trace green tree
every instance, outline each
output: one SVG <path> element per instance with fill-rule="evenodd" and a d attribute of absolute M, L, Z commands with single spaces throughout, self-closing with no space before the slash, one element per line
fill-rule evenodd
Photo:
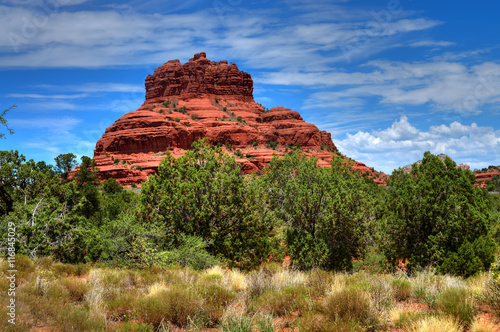
<path fill-rule="evenodd" d="M 348 161 L 333 155 L 331 168 L 322 168 L 317 163 L 317 159 L 313 157 L 309 158 L 299 150 L 281 157 L 274 156 L 263 177 L 268 198 L 267 217 L 282 227 L 288 252 L 291 256 L 294 265 L 304 269 L 316 267 L 341 270 L 352 268 L 352 257 L 361 257 L 368 242 L 370 224 L 374 221 L 373 196 L 369 188 L 370 184 L 351 168 Z"/>
<path fill-rule="evenodd" d="M 74 169 L 77 165 L 76 156 L 72 153 L 68 153 L 66 154 L 61 154 L 59 155 L 54 159 L 56 164 L 56 169 L 59 174 L 62 178 L 63 180 L 67 180 L 69 172 Z"/>
<path fill-rule="evenodd" d="M 46 185 L 55 181 L 55 173 L 52 167 L 42 162 L 37 163 L 31 159 L 27 161 L 25 156 L 16 151 L 0 151 L 0 215 L 7 213 L 12 211 L 13 205 L 16 200 L 22 198 L 24 202 L 34 197 L 43 190 Z"/>
<path fill-rule="evenodd" d="M 266 245 L 269 229 L 258 220 L 254 220 L 251 208 L 246 201 L 246 183 L 234 158 L 223 152 L 222 148 L 206 145 L 206 139 L 194 143 L 185 155 L 176 159 L 168 152 L 158 168 L 158 173 L 150 178 L 142 187 L 139 219 L 145 223 L 155 223 L 164 227 L 165 235 L 164 242 L 160 244 L 164 249 L 178 246 L 182 234 L 200 237 L 208 246 L 207 250 L 213 255 L 223 257 L 230 264 L 237 262 L 242 266 L 249 266 L 258 263 L 267 257 Z"/>
<path fill-rule="evenodd" d="M 14 132 L 9 126 L 8 128 L 7 120 L 5 119 L 5 115 L 14 108 L 17 106 L 15 104 L 7 109 L 4 110 L 0 115 L 0 124 L 6 127 L 7 131 L 11 134 L 15 133 Z M 0 134 L 0 139 L 3 138 L 5 138 L 5 134 L 1 133 Z"/>
<path fill-rule="evenodd" d="M 387 256 L 394 264 L 400 259 L 409 261 L 410 267 L 441 266 L 446 259 L 455 252 L 462 257 L 469 257 L 473 249 L 472 244 L 479 238 L 489 236 L 490 218 L 490 213 L 484 191 L 474 187 L 475 177 L 470 171 L 460 169 L 448 156 L 443 162 L 436 156 L 426 152 L 422 161 L 419 165 L 415 163 L 410 173 L 406 173 L 401 169 L 394 171 L 391 177 L 390 186 L 386 202 L 388 214 L 386 228 L 387 240 L 385 247 Z M 491 262 L 483 261 L 478 266 L 488 269 Z M 491 241 L 483 241 L 484 245 L 489 245 Z M 478 258 L 489 256 L 480 254 Z M 450 261 L 446 266 L 453 266 Z"/>

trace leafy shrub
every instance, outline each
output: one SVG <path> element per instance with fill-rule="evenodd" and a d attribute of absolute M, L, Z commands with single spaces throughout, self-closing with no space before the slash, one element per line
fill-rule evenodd
<path fill-rule="evenodd" d="M 254 141 L 252 144 L 253 147 L 257 147 L 259 145 L 258 141 Z"/>
<path fill-rule="evenodd" d="M 180 122 L 180 119 L 179 118 L 175 118 L 174 121 L 176 122 Z"/>
<path fill-rule="evenodd" d="M 198 120 L 199 118 L 200 117 L 194 114 L 192 114 L 191 117 L 192 120 Z"/>
<path fill-rule="evenodd" d="M 274 151 L 278 145 L 278 142 L 276 141 L 272 141 L 267 143 L 268 147 L 272 148 Z"/>
<path fill-rule="evenodd" d="M 207 244 L 201 237 L 185 235 L 181 235 L 179 247 L 168 251 L 161 252 L 158 256 L 158 264 L 163 265 L 170 265 L 177 264 L 181 266 L 189 266 L 197 270 L 205 269 L 217 263 L 216 258 L 209 254 L 207 250 Z"/>
<path fill-rule="evenodd" d="M 236 120 L 239 122 L 242 122 L 243 120 L 241 116 L 238 116 Z"/>
<path fill-rule="evenodd" d="M 110 194 L 114 194 L 123 191 L 123 189 L 121 185 L 113 178 L 107 178 L 102 184 L 102 188 L 105 193 Z"/>
<path fill-rule="evenodd" d="M 482 271 L 488 270 L 495 258 L 496 246 L 495 242 L 491 236 L 485 237 L 478 237 L 472 244 L 466 241 L 462 244 L 456 253 L 452 253 L 445 259 L 441 268 L 443 272 L 468 277 Z"/>

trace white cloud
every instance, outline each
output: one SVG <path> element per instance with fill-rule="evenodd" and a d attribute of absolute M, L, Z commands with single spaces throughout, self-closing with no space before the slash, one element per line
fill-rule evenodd
<path fill-rule="evenodd" d="M 455 43 L 447 41 L 437 41 L 426 39 L 427 40 L 422 40 L 410 43 L 409 46 L 412 47 L 445 47 L 455 45 Z"/>
<path fill-rule="evenodd" d="M 347 134 L 344 140 L 335 141 L 341 152 L 376 169 L 389 173 L 395 168 L 410 164 L 420 159 L 426 150 L 436 154 L 443 153 L 447 154 L 458 163 L 467 163 L 473 168 L 482 168 L 487 166 L 500 164 L 500 130 L 495 131 L 492 127 L 480 127 L 476 124 L 464 125 L 456 121 L 448 125 L 431 126 L 428 131 L 422 131 L 411 125 L 407 117 L 403 114 L 400 119 L 395 121 L 390 128 L 379 131 L 366 132 L 360 131 L 355 134 Z"/>

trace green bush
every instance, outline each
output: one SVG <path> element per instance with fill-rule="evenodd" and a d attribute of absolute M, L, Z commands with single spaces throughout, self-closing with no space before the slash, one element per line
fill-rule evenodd
<path fill-rule="evenodd" d="M 103 191 L 107 194 L 113 194 L 121 192 L 123 189 L 119 183 L 113 178 L 109 178 L 102 183 L 102 187 Z"/>
<path fill-rule="evenodd" d="M 192 120 L 198 120 L 199 118 L 200 117 L 194 114 L 192 114 L 191 117 Z"/>
<path fill-rule="evenodd" d="M 269 141 L 267 145 L 274 150 L 275 150 L 278 145 L 278 142 L 276 141 L 271 141 L 270 143 Z"/>
<path fill-rule="evenodd" d="M 217 259 L 208 253 L 206 249 L 208 245 L 201 237 L 185 235 L 182 235 L 180 239 L 180 243 L 177 248 L 159 253 L 157 263 L 160 265 L 172 265 L 189 266 L 196 270 L 202 270 L 214 265 L 217 263 Z"/>
<path fill-rule="evenodd" d="M 457 252 L 449 255 L 444 261 L 440 269 L 445 273 L 447 273 L 469 277 L 479 272 L 488 270 L 495 259 L 496 245 L 491 236 L 479 237 L 472 244 L 467 241 L 461 245 Z"/>

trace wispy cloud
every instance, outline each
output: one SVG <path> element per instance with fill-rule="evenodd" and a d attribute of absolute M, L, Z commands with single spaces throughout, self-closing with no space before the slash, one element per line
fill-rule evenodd
<path fill-rule="evenodd" d="M 45 117 L 43 118 L 21 119 L 10 119 L 9 123 L 18 128 L 28 128 L 47 129 L 50 131 L 60 133 L 68 133 L 76 127 L 82 120 L 72 117 L 64 117 L 60 118 L 50 117 Z"/>
<path fill-rule="evenodd" d="M 427 40 L 422 40 L 413 42 L 408 45 L 411 47 L 446 47 L 450 46 L 455 45 L 455 43 L 447 41 L 437 41 L 426 39 Z"/>
<path fill-rule="evenodd" d="M 0 50 L 3 54 L 0 58 L 0 66 L 9 67 L 93 67 L 158 64 L 165 60 L 165 54 L 185 56 L 186 52 L 198 52 L 202 48 L 215 54 L 232 54 L 255 68 L 313 68 L 325 70 L 332 61 L 346 61 L 344 48 L 357 50 L 350 57 L 364 56 L 369 52 L 380 52 L 393 46 L 389 38 L 400 36 L 410 32 L 428 30 L 442 23 L 438 21 L 424 18 L 405 18 L 405 11 L 382 24 L 376 21 L 368 10 L 358 10 L 361 14 L 355 16 L 353 21 L 346 21 L 343 15 L 331 17 L 326 21 L 304 20 L 302 15 L 309 14 L 314 16 L 325 12 L 323 7 L 328 5 L 312 6 L 302 3 L 303 11 L 299 13 L 291 11 L 286 19 L 277 24 L 272 9 L 245 10 L 235 11 L 221 20 L 209 9 L 187 14 L 148 14 L 135 11 L 79 11 L 71 12 L 61 9 L 43 18 L 35 29 L 28 30 L 26 21 L 34 20 L 37 14 L 36 10 L 26 7 L 0 6 L 0 12 L 6 19 L 0 21 L 0 31 L 6 32 L 0 36 Z M 339 4 L 334 4 L 337 11 L 348 12 Z M 178 45 L 183 45 L 183 52 L 179 51 Z M 329 56 L 322 55 L 326 51 L 331 51 Z"/>
<path fill-rule="evenodd" d="M 15 98 L 19 98 L 40 99 L 75 99 L 84 98 L 88 96 L 87 94 L 64 95 L 54 95 L 34 94 L 9 94 L 8 97 Z"/>
<path fill-rule="evenodd" d="M 344 85 L 343 89 L 332 91 L 313 93 L 305 103 L 305 108 L 333 108 L 364 105 L 369 97 L 378 98 L 379 104 L 406 105 L 427 105 L 437 110 L 452 111 L 465 114 L 478 114 L 484 105 L 497 103 L 500 96 L 500 64 L 495 62 L 485 62 L 478 65 L 470 66 L 456 62 L 422 62 L 414 63 L 379 61 L 374 61 L 368 64 L 374 71 L 362 73 L 331 73 L 331 75 L 320 75 L 316 76 L 308 74 L 298 75 L 298 79 L 303 78 L 305 84 L 322 84 L 328 86 Z M 289 73 L 276 73 L 268 76 L 267 82 L 273 82 L 285 84 L 287 79 L 289 84 L 299 83 L 292 79 Z"/>

